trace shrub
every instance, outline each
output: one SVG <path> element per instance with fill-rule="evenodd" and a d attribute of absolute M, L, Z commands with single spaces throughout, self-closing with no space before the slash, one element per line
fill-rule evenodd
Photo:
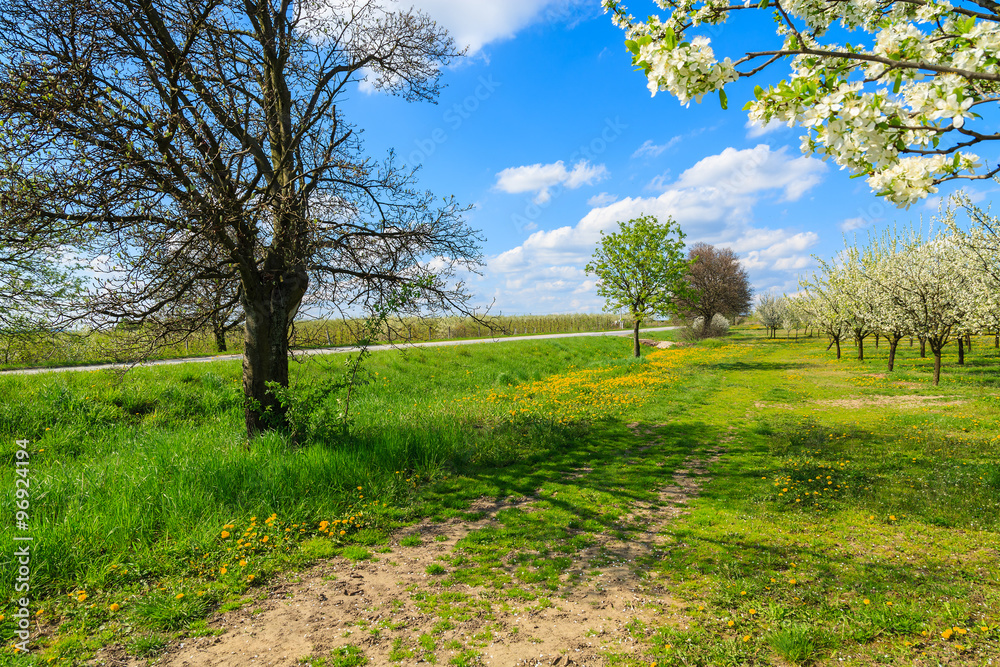
<path fill-rule="evenodd" d="M 728 335 L 730 324 L 727 318 L 720 314 L 715 314 L 710 322 L 708 328 L 704 327 L 704 318 L 698 317 L 693 320 L 690 326 L 682 331 L 682 338 L 689 340 L 695 340 L 703 338 L 711 338 L 720 337 Z"/>

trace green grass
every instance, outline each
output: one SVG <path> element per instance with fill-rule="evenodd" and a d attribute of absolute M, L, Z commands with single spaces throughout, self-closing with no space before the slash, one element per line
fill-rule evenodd
<path fill-rule="evenodd" d="M 631 361 L 626 340 L 580 339 L 375 354 L 358 395 L 350 432 L 294 443 L 277 433 L 247 443 L 241 434 L 237 364 L 218 362 L 185 368 L 138 369 L 122 377 L 105 372 L 0 378 L 0 429 L 4 507 L 14 507 L 16 438 L 29 439 L 33 609 L 44 608 L 43 620 L 62 625 L 43 656 L 85 657 L 103 643 L 196 627 L 209 611 L 238 604 L 273 573 L 324 557 L 371 558 L 391 530 L 419 519 L 469 518 L 468 503 L 478 498 L 536 497 L 532 511 L 505 508 L 489 526 L 470 533 L 429 570 L 441 589 L 409 593 L 418 608 L 440 617 L 432 633 L 394 647 L 397 656 L 433 658 L 463 620 L 554 605 L 590 575 L 574 570 L 574 559 L 604 534 L 628 541 L 647 528 L 632 512 L 637 503 L 653 505 L 672 470 L 726 447 L 687 514 L 664 526 L 661 546 L 631 565 L 685 603 L 686 626 L 631 625 L 638 654 L 607 653 L 608 664 L 861 664 L 876 664 L 888 656 L 897 664 L 983 664 L 1000 659 L 1000 574 L 995 566 L 1000 524 L 1000 354 L 977 340 L 965 367 L 946 365 L 940 388 L 930 384 L 932 359 L 919 359 L 916 348 L 900 347 L 896 373 L 884 377 L 885 348 L 866 347 L 866 361 L 835 360 L 818 338 L 766 340 L 746 329 L 726 339 Z M 14 595 L 13 526 L 0 527 L 0 591 L 6 601 Z M 341 362 L 317 360 L 294 369 L 300 382 L 335 371 Z M 478 658 L 471 638 L 440 661 L 467 665 Z M 474 597 L 451 589 L 456 583 L 482 587 L 490 594 Z M 0 627 L 5 644 L 14 636 L 10 606 Z M 618 562 L 606 549 L 589 564 L 592 569 Z M 366 657 L 347 654 L 317 658 L 329 664 Z M 548 391 L 576 386 L 555 406 Z M 400 542 L 405 547 L 423 543 L 416 534 Z"/>

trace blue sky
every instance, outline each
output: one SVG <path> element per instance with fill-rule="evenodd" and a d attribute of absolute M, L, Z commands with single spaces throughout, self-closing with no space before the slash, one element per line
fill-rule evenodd
<path fill-rule="evenodd" d="M 740 256 L 757 291 L 795 292 L 798 277 L 814 270 L 812 255 L 830 258 L 842 247 L 844 233 L 863 235 L 886 224 L 918 222 L 937 212 L 937 197 L 904 211 L 873 196 L 863 179 L 851 179 L 835 165 L 801 155 L 798 129 L 748 127 L 743 106 L 757 80 L 729 87 L 729 110 L 722 110 L 716 97 L 686 108 L 664 92 L 651 98 L 643 76 L 633 70 L 621 34 L 594 0 L 417 0 L 414 4 L 440 22 L 470 54 L 444 72 L 445 89 L 436 104 L 403 102 L 361 83 L 344 106 L 350 120 L 363 130 L 367 149 L 374 156 L 392 148 L 403 163 L 420 166 L 419 186 L 475 206 L 466 219 L 485 236 L 483 275 L 469 280 L 480 305 L 495 301 L 494 310 L 505 314 L 599 312 L 604 306 L 584 268 L 603 231 L 642 213 L 678 220 L 689 244 L 701 241 L 733 248 Z M 738 56 L 744 43 L 775 39 L 771 25 L 763 22 L 757 31 L 724 27 L 710 35 L 717 52 Z"/>

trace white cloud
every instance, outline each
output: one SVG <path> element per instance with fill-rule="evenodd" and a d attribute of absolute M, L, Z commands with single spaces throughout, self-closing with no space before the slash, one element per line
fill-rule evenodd
<path fill-rule="evenodd" d="M 681 137 L 675 136 L 663 144 L 654 144 L 651 139 L 646 140 L 632 155 L 632 158 L 647 156 L 653 158 L 657 157 L 667 150 L 681 141 Z"/>
<path fill-rule="evenodd" d="M 854 217 L 843 220 L 838 226 L 841 231 L 845 233 L 867 227 L 869 220 L 863 217 Z"/>
<path fill-rule="evenodd" d="M 749 120 L 745 123 L 745 127 L 748 131 L 746 135 L 748 139 L 755 139 L 765 135 L 773 133 L 787 127 L 784 123 L 773 121 L 766 124 L 760 124 L 759 122 Z"/>
<path fill-rule="evenodd" d="M 487 44 L 511 38 L 519 31 L 536 22 L 568 19 L 573 16 L 578 5 L 583 4 L 578 0 L 415 0 L 397 4 L 406 7 L 413 6 L 423 11 L 445 28 L 460 47 L 468 47 L 470 55 L 476 54 Z"/>
<path fill-rule="evenodd" d="M 644 189 L 659 192 L 667 190 L 671 184 L 670 180 L 671 170 L 667 169 L 664 173 L 654 176 L 646 185 Z"/>
<path fill-rule="evenodd" d="M 563 186 L 570 189 L 574 189 L 602 180 L 609 175 L 605 165 L 592 165 L 586 160 L 578 162 L 569 171 L 562 160 L 549 164 L 538 164 L 507 168 L 497 174 L 496 189 L 513 194 L 527 192 L 535 192 L 534 202 L 538 204 L 546 203 L 551 197 L 550 189 L 556 186 Z"/>
<path fill-rule="evenodd" d="M 358 82 L 358 90 L 367 95 L 371 95 L 377 93 L 378 89 L 375 85 L 375 81 L 377 76 L 371 69 L 366 67 L 361 69 L 360 72 L 363 76 Z"/>
<path fill-rule="evenodd" d="M 725 149 L 721 154 L 705 158 L 683 173 L 674 183 L 663 183 L 663 192 L 656 197 L 630 197 L 607 203 L 592 197 L 594 208 L 574 225 L 534 232 L 520 245 L 489 259 L 487 274 L 500 281 L 495 293 L 502 308 L 528 310 L 550 309 L 565 310 L 574 302 L 573 310 L 600 310 L 602 304 L 592 289 L 593 276 L 574 275 L 566 270 L 567 266 L 582 272 L 603 232 L 614 230 L 619 222 L 647 214 L 664 221 L 670 216 L 682 226 L 689 244 L 701 241 L 731 248 L 740 255 L 752 278 L 759 277 L 771 283 L 789 281 L 788 273 L 809 267 L 813 260 L 805 252 L 820 240 L 816 233 L 753 226 L 753 209 L 761 197 L 777 195 L 789 199 L 798 198 L 819 182 L 825 166 L 817 160 L 787 156 L 784 149 L 772 152 L 766 145 L 746 150 Z"/>
<path fill-rule="evenodd" d="M 682 187 L 708 186 L 736 194 L 746 194 L 769 189 L 783 189 L 785 199 L 793 201 L 798 199 L 808 190 L 820 182 L 822 175 L 826 170 L 826 165 L 821 161 L 808 157 L 787 158 L 787 147 L 773 152 L 766 144 L 761 144 L 752 149 L 738 150 L 734 148 L 727 148 L 720 154 L 704 158 L 682 174 L 678 180 L 677 186 Z"/>
<path fill-rule="evenodd" d="M 618 200 L 617 195 L 613 195 L 606 192 L 601 192 L 600 194 L 592 196 L 587 202 L 588 206 L 595 207 L 599 207 L 608 205 Z"/>

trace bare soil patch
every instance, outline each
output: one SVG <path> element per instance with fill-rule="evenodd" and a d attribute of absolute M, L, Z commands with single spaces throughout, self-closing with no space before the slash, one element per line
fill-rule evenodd
<path fill-rule="evenodd" d="M 704 456 L 689 456 L 653 502 L 637 502 L 621 522 L 621 528 L 637 536 L 623 541 L 608 533 L 593 535 L 593 543 L 571 555 L 573 564 L 561 575 L 564 584 L 555 592 L 519 582 L 520 587 L 538 594 L 537 600 L 518 602 L 496 589 L 458 584 L 446 586 L 426 569 L 455 551 L 457 542 L 471 533 L 497 524 L 497 514 L 504 510 L 534 511 L 537 498 L 479 499 L 468 509 L 482 518 L 440 522 L 424 521 L 401 531 L 392 537 L 391 552 L 377 554 L 370 560 L 352 562 L 340 557 L 324 561 L 302 572 L 286 574 L 257 592 L 258 600 L 237 610 L 215 615 L 208 624 L 222 634 L 174 641 L 154 663 L 166 667 L 300 666 L 349 645 L 362 649 L 372 667 L 460 661 L 465 650 L 468 661 L 455 664 L 514 665 L 604 665 L 606 652 L 629 653 L 639 648 L 625 626 L 636 619 L 646 624 L 688 626 L 684 605 L 636 565 L 642 558 L 663 550 L 668 523 L 687 513 L 687 505 L 708 478 L 708 467 L 725 451 L 721 444 Z M 104 649 L 93 662 L 111 667 L 137 667 L 148 664 L 117 646 Z M 430 596 L 447 594 L 451 613 L 443 614 L 441 605 L 426 604 Z M 645 438 L 655 435 L 655 428 L 631 424 L 632 430 Z M 585 468 L 572 472 L 569 479 L 584 477 L 592 471 Z"/>
<path fill-rule="evenodd" d="M 865 407 L 899 407 L 904 408 L 919 407 L 928 405 L 941 406 L 951 406 L 964 404 L 968 401 L 944 395 L 929 396 L 925 395 L 874 395 L 862 397 L 822 400 L 815 401 L 816 404 L 834 407 L 854 408 Z"/>
<path fill-rule="evenodd" d="M 955 406 L 965 404 L 967 400 L 944 395 L 873 395 L 836 399 L 823 399 L 810 402 L 815 405 L 853 409 L 875 407 L 895 407 L 904 409 L 929 406 L 940 407 Z M 753 405 L 758 408 L 785 410 L 793 410 L 800 406 L 783 403 L 760 401 L 755 401 Z"/>

